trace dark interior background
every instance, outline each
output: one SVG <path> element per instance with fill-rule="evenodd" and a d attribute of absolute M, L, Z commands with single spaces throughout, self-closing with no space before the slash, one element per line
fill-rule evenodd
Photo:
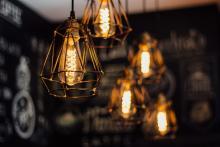
<path fill-rule="evenodd" d="M 133 31 L 123 46 L 115 49 L 103 49 L 97 51 L 104 67 L 105 74 L 99 91 L 99 95 L 84 102 L 63 101 L 57 100 L 49 96 L 43 88 L 39 78 L 39 74 L 43 58 L 45 55 L 52 36 L 53 30 L 57 24 L 53 24 L 47 21 L 34 12 L 17 1 L 9 0 L 7 4 L 9 7 L 3 7 L 2 0 L 0 2 L 0 146 L 55 146 L 67 144 L 74 146 L 152 146 L 195 146 L 216 147 L 220 146 L 220 115 L 219 74 L 220 64 L 219 60 L 220 38 L 220 14 L 217 5 L 212 5 L 152 13 L 147 13 L 128 15 Z M 144 32 L 149 32 L 160 42 L 159 46 L 164 56 L 166 64 L 169 70 L 169 77 L 167 81 L 164 81 L 170 89 L 169 98 L 173 100 L 173 106 L 177 115 L 179 129 L 175 139 L 167 138 L 160 140 L 152 140 L 146 137 L 141 128 L 136 128 L 134 132 L 128 131 L 130 129 L 112 125 L 110 117 L 107 113 L 105 107 L 107 104 L 110 92 L 115 83 L 116 78 L 122 74 L 123 69 L 128 63 L 127 59 L 128 49 L 133 48 L 135 52 L 139 35 Z M 34 131 L 30 138 L 26 139 L 22 138 L 15 130 L 16 121 L 12 117 L 15 97 L 20 91 L 16 83 L 16 71 L 21 63 L 23 56 L 26 60 L 30 71 L 31 79 L 28 91 L 34 103 L 36 119 L 34 127 Z M 194 109 L 199 102 L 204 102 L 208 104 L 211 118 L 201 123 L 195 121 L 189 114 L 194 111 L 200 112 L 202 117 L 207 114 L 203 111 L 199 111 Z M 55 120 L 66 113 L 71 113 L 75 118 L 75 122 L 67 126 L 60 124 Z M 193 74 L 198 71 L 203 73 L 202 86 L 193 78 Z M 200 91 L 192 90 L 192 85 L 201 86 L 204 90 L 207 86 L 209 91 Z M 18 19 L 18 15 L 10 7 L 16 7 L 21 13 L 19 23 L 14 20 Z"/>

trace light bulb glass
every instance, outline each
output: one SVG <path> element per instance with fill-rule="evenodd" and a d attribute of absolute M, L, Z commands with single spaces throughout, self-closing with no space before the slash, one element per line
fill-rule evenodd
<path fill-rule="evenodd" d="M 147 109 L 145 116 L 146 123 L 144 123 L 143 128 L 147 135 L 154 137 L 161 137 L 170 136 L 174 135 L 177 130 L 177 124 L 175 112 L 172 110 L 171 105 L 171 101 L 168 101 L 164 95 L 164 94 L 160 93 L 157 102 L 154 104 L 149 106 L 149 109 Z"/>
<path fill-rule="evenodd" d="M 59 78 L 62 82 L 67 84 L 67 85 L 71 86 L 79 82 L 83 79 L 83 70 L 82 65 L 80 61 L 81 51 L 80 53 L 79 42 L 79 35 L 75 35 L 77 34 L 75 31 L 75 34 L 67 36 L 64 40 L 62 47 L 62 50 L 59 65 Z"/>
<path fill-rule="evenodd" d="M 124 118 L 128 118 L 130 116 L 131 110 L 131 91 L 130 90 L 126 90 L 123 92 L 122 101 L 122 115 Z"/>
<path fill-rule="evenodd" d="M 164 111 L 159 111 L 157 114 L 157 122 L 158 130 L 162 136 L 163 135 L 166 134 L 168 131 L 168 119 L 167 121 L 168 117 L 167 119 L 167 113 Z"/>
<path fill-rule="evenodd" d="M 115 33 L 115 29 L 116 29 L 114 25 L 115 23 L 115 21 L 113 15 L 112 15 L 108 6 L 107 0 L 103 0 L 99 3 L 101 3 L 101 7 L 100 8 L 97 16 L 96 23 L 95 27 L 94 27 L 96 35 L 99 37 L 110 37 L 114 35 Z"/>
<path fill-rule="evenodd" d="M 148 76 L 150 73 L 151 72 L 150 67 L 150 53 L 147 51 L 142 51 L 141 56 L 141 71 L 144 76 Z"/>

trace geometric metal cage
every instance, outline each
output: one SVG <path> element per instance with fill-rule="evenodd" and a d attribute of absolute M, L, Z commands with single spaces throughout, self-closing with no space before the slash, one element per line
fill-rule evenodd
<path fill-rule="evenodd" d="M 120 0 L 117 0 L 118 2 L 116 7 L 115 3 L 111 0 L 88 0 L 84 13 L 82 20 L 82 23 L 88 27 L 96 48 L 112 48 L 116 46 L 121 44 L 126 39 L 128 34 L 132 31 L 132 28 L 131 28 L 125 11 L 122 5 Z"/>
<path fill-rule="evenodd" d="M 159 93 L 158 96 L 157 100 L 152 103 L 149 105 L 144 118 L 143 129 L 147 137 L 159 138 L 164 137 L 168 138 L 171 137 L 171 138 L 175 137 L 175 134 L 178 128 L 177 122 L 176 115 L 173 109 L 172 108 L 172 103 L 171 101 L 166 99 L 165 95 L 163 93 Z"/>
<path fill-rule="evenodd" d="M 54 31 L 54 35 L 47 54 L 45 59 L 43 65 L 40 75 L 42 82 L 50 95 L 60 98 L 71 99 L 81 98 L 93 96 L 97 94 L 97 88 L 100 82 L 103 72 L 99 60 L 95 51 L 93 43 L 87 31 L 83 25 L 78 23 L 76 19 L 71 17 L 61 25 Z"/>
<path fill-rule="evenodd" d="M 142 79 L 144 83 L 142 84 L 155 84 L 160 81 L 162 75 L 165 73 L 166 69 L 166 68 L 162 54 L 158 47 L 158 41 L 152 37 L 149 33 L 143 33 L 141 36 L 141 40 L 139 44 L 138 45 L 139 50 L 138 51 L 134 56 L 131 61 L 131 66 L 134 70 L 137 76 Z"/>
<path fill-rule="evenodd" d="M 125 70 L 124 77 L 118 79 L 115 86 L 113 88 L 111 92 L 111 94 L 108 105 L 108 109 L 111 114 L 113 119 L 120 122 L 122 121 L 130 124 L 137 123 L 141 123 L 144 115 L 145 113 L 145 108 L 146 100 L 148 100 L 148 92 L 146 91 L 138 85 L 136 79 L 134 79 L 133 70 L 129 67 L 128 66 Z"/>

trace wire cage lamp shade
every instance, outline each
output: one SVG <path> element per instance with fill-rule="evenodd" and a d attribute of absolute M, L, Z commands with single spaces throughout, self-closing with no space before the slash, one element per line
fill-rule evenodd
<path fill-rule="evenodd" d="M 175 134 L 178 128 L 177 123 L 176 115 L 174 111 L 171 106 L 172 104 L 172 102 L 166 98 L 164 94 L 163 93 L 159 93 L 158 98 L 153 104 L 149 106 L 146 112 L 144 119 L 143 129 L 145 134 L 150 137 L 175 137 Z"/>
<path fill-rule="evenodd" d="M 52 43 L 51 43 L 42 68 L 40 76 L 43 83 L 50 95 L 61 98 L 77 98 L 93 96 L 97 93 L 97 88 L 99 84 L 102 74 L 102 68 L 94 48 L 93 42 L 84 26 L 78 23 L 75 17 L 71 17 L 58 27 L 54 32 Z"/>
<path fill-rule="evenodd" d="M 125 70 L 126 77 L 117 79 L 117 84 L 113 87 L 110 98 L 108 106 L 108 109 L 111 114 L 113 119 L 117 121 L 123 121 L 132 123 L 141 123 L 145 110 L 145 97 L 144 93 L 140 92 L 136 84 L 136 80 L 130 77 L 134 76 L 133 75 L 133 71 L 131 69 L 127 68 Z"/>
<path fill-rule="evenodd" d="M 161 81 L 160 80 L 162 75 L 165 73 L 166 69 L 166 68 L 163 57 L 159 49 L 158 48 L 158 41 L 152 37 L 149 33 L 143 33 L 141 36 L 140 42 L 138 45 L 138 50 L 136 54 L 134 56 L 131 62 L 131 66 L 135 69 L 135 73 L 140 77 L 143 79 L 144 83 L 150 84 Z"/>
<path fill-rule="evenodd" d="M 114 0 L 88 0 L 87 3 L 82 20 L 82 23 L 88 26 L 91 35 L 94 41 L 96 49 L 97 48 L 112 48 L 116 46 L 121 44 L 126 38 L 130 31 L 132 31 L 125 11 L 120 0 L 117 0 L 117 6 L 115 5 Z"/>

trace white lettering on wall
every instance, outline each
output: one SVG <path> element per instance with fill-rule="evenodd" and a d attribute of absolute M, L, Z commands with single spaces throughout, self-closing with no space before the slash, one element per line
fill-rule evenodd
<path fill-rule="evenodd" d="M 4 54 L 3 56 L 0 52 L 0 66 L 3 66 L 5 63 L 5 59 Z"/>
<path fill-rule="evenodd" d="M 7 0 L 0 0 L 0 13 L 3 18 L 15 25 L 20 27 L 22 24 L 22 11 L 19 7 Z"/>
<path fill-rule="evenodd" d="M 0 83 L 7 83 L 8 79 L 8 75 L 7 74 L 4 70 L 0 69 Z"/>
<path fill-rule="evenodd" d="M 21 53 L 21 48 L 18 44 L 10 42 L 4 38 L 5 37 L 0 36 L 0 51 L 1 51 L 10 55 L 19 57 Z"/>
<path fill-rule="evenodd" d="M 207 45 L 207 39 L 205 35 L 204 35 L 200 32 L 194 29 L 190 29 L 188 33 L 184 35 L 178 34 L 177 32 L 173 31 L 170 32 L 170 36 L 169 38 L 160 40 L 159 47 L 163 53 L 168 54 L 184 55 L 187 51 L 192 52 L 194 51 L 203 52 Z"/>

